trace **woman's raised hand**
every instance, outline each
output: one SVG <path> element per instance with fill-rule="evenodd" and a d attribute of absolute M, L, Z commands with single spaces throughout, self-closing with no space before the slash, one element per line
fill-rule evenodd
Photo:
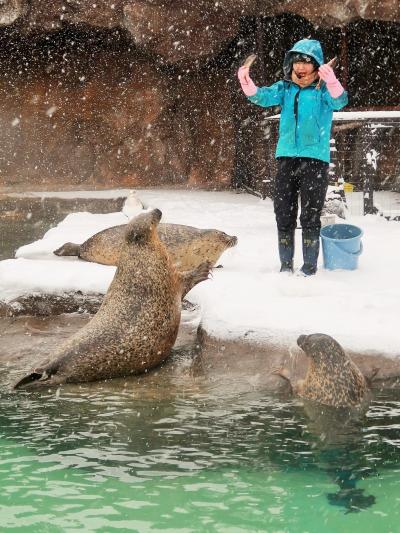
<path fill-rule="evenodd" d="M 249 67 L 245 66 L 243 66 L 239 68 L 237 75 L 241 85 L 242 89 L 246 96 L 251 96 L 255 95 L 257 91 L 257 87 L 254 83 L 250 77 L 249 72 Z"/>

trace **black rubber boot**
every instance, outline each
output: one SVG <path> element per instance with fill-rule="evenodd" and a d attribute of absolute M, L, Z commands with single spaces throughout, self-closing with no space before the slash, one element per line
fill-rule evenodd
<path fill-rule="evenodd" d="M 317 232 L 314 230 L 303 230 L 302 235 L 302 239 L 303 259 L 304 263 L 300 270 L 306 276 L 314 275 L 317 271 L 317 264 L 320 244 L 319 231 Z"/>
<path fill-rule="evenodd" d="M 280 272 L 293 272 L 294 243 L 294 232 L 284 232 L 278 231 L 278 240 L 279 254 L 281 263 L 281 267 Z"/>

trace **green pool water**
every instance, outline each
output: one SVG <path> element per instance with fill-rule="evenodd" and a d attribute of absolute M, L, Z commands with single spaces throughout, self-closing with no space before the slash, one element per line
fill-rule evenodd
<path fill-rule="evenodd" d="M 148 396 L 132 382 L 111 388 L 101 385 L 66 387 L 58 391 L 12 393 L 4 386 L 0 401 L 0 531 L 55 532 L 63 531 L 218 532 L 398 532 L 400 527 L 400 395 L 394 392 L 377 394 L 365 415 L 357 421 L 342 414 L 325 412 L 317 416 L 298 401 L 269 396 L 261 391 L 242 393 L 204 386 L 176 386 L 170 391 L 154 389 Z"/>

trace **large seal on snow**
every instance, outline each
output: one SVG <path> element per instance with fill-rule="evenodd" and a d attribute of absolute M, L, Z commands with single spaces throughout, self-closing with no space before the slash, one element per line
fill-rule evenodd
<path fill-rule="evenodd" d="M 203 262 L 208 261 L 214 266 L 223 252 L 228 248 L 236 245 L 237 237 L 228 235 L 221 231 L 214 229 L 201 229 L 189 226 L 174 224 L 160 224 L 158 230 L 161 241 L 165 244 L 173 262 L 180 271 L 192 270 L 197 267 Z M 53 253 L 59 256 L 77 256 L 86 261 L 109 265 L 117 265 L 125 233 L 126 224 L 105 229 L 97 233 L 81 244 L 66 243 Z"/>
<path fill-rule="evenodd" d="M 295 384 L 291 384 L 293 392 L 302 398 L 337 408 L 342 407 L 358 407 L 369 397 L 369 389 L 362 373 L 346 354 L 338 342 L 328 335 L 316 333 L 309 335 L 300 335 L 297 340 L 297 344 L 309 358 L 309 364 L 305 378 Z M 287 371 L 282 369 L 274 372 L 290 381 Z"/>
<path fill-rule="evenodd" d="M 37 369 L 16 383 L 15 388 L 42 384 L 55 385 L 66 382 L 87 382 L 141 373 L 158 365 L 168 356 L 177 336 L 181 313 L 181 299 L 194 285 L 208 278 L 210 267 L 209 263 L 204 263 L 191 272 L 179 273 L 170 258 L 164 245 L 158 237 L 157 228 L 162 212 L 156 209 L 134 218 L 124 229 L 124 236 L 117 271 L 98 312 L 88 324 L 64 343 L 55 354 L 53 362 L 44 368 Z"/>

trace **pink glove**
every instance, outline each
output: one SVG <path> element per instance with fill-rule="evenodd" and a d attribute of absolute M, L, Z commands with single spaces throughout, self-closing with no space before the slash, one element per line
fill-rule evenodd
<path fill-rule="evenodd" d="M 239 68 L 238 72 L 238 76 L 242 89 L 246 96 L 251 96 L 255 95 L 257 91 L 257 87 L 251 79 L 249 75 L 249 67 L 245 67 L 243 66 Z"/>
<path fill-rule="evenodd" d="M 326 83 L 328 91 L 333 98 L 337 98 L 344 92 L 344 88 L 336 77 L 334 72 L 330 65 L 324 64 L 319 67 L 318 72 L 321 79 Z"/>

